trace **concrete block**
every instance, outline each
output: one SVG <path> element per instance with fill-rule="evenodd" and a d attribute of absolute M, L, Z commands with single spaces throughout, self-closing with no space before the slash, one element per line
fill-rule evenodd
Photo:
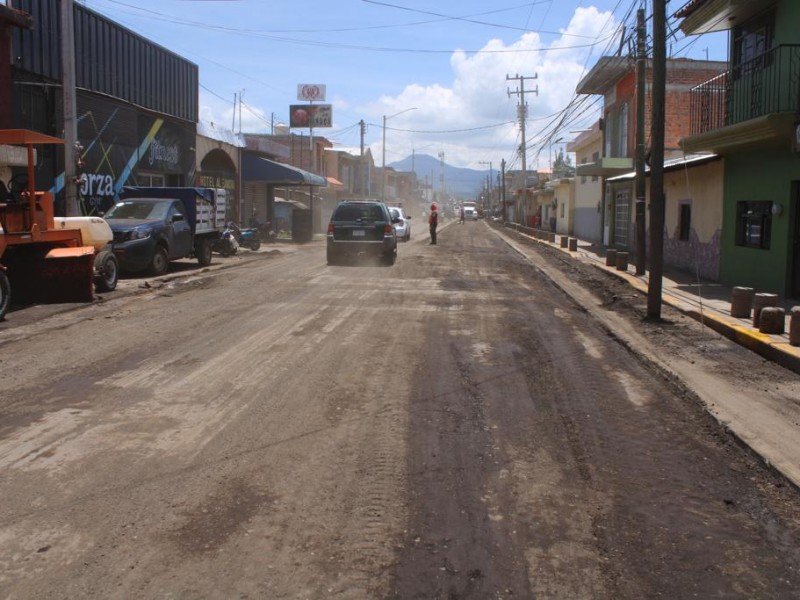
<path fill-rule="evenodd" d="M 760 320 L 760 314 L 763 308 L 768 307 L 773 307 L 777 305 L 777 294 L 769 293 L 756 293 L 754 296 L 753 303 L 752 324 L 754 328 L 759 328 Z"/>
<path fill-rule="evenodd" d="M 616 254 L 616 269 L 620 271 L 628 271 L 629 254 L 628 252 L 618 251 Z"/>
<path fill-rule="evenodd" d="M 561 236 L 560 239 L 560 247 L 563 248 L 567 248 L 568 246 L 568 242 L 569 240 L 567 236 Z"/>
<path fill-rule="evenodd" d="M 800 346 L 800 306 L 791 309 L 790 314 L 789 341 L 792 346 Z"/>
<path fill-rule="evenodd" d="M 783 334 L 785 330 L 785 311 L 782 307 L 768 306 L 761 309 L 760 313 L 759 332 L 769 334 Z"/>
<path fill-rule="evenodd" d="M 569 238 L 568 241 L 568 245 L 569 251 L 574 252 L 578 251 L 577 250 L 577 242 L 578 242 L 577 238 Z"/>
<path fill-rule="evenodd" d="M 606 266 L 616 266 L 616 259 L 617 249 L 607 249 L 606 254 Z"/>
<path fill-rule="evenodd" d="M 750 318 L 752 309 L 754 294 L 754 289 L 750 287 L 733 287 L 732 291 L 731 306 L 731 316 L 738 318 Z"/>

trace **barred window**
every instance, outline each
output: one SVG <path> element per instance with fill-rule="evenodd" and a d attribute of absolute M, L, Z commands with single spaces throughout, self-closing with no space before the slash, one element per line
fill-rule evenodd
<path fill-rule="evenodd" d="M 761 249 L 769 249 L 771 241 L 772 201 L 742 201 L 737 203 L 736 245 Z"/>

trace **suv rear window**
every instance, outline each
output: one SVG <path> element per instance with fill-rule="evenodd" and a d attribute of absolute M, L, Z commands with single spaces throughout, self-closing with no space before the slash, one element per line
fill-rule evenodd
<path fill-rule="evenodd" d="M 356 221 L 360 220 L 369 221 L 378 221 L 385 220 L 385 216 L 379 205 L 371 204 L 343 204 L 338 206 L 333 216 L 333 220 L 340 221 Z"/>

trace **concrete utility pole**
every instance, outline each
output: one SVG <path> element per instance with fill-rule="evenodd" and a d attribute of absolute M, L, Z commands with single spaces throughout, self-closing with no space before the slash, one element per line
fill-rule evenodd
<path fill-rule="evenodd" d="M 502 215 L 503 223 L 507 222 L 506 215 L 506 196 L 505 173 L 505 159 L 501 159 L 501 189 Z"/>
<path fill-rule="evenodd" d="M 362 158 L 364 154 L 365 140 L 365 135 L 366 129 L 365 122 L 362 118 L 359 123 L 360 127 L 360 155 Z"/>
<path fill-rule="evenodd" d="M 636 149 L 635 218 L 636 246 L 635 269 L 637 275 L 644 275 L 646 268 L 646 184 L 645 161 L 645 115 L 646 105 L 645 101 L 646 85 L 646 40 L 645 13 L 644 9 L 638 9 L 637 14 L 636 78 Z"/>
<path fill-rule="evenodd" d="M 445 154 L 442 150 L 438 153 L 438 157 L 440 161 L 440 203 L 444 203 L 445 187 L 445 171 L 444 173 L 445 165 Z"/>
<path fill-rule="evenodd" d="M 60 10 L 61 16 L 62 89 L 63 95 L 64 140 L 64 170 L 65 210 L 67 216 L 80 216 L 80 211 L 77 198 L 77 183 L 76 179 L 77 171 L 76 146 L 78 141 L 77 128 L 77 116 L 75 84 L 74 8 L 72 0 L 61 0 Z"/>
<path fill-rule="evenodd" d="M 518 107 L 518 117 L 520 121 L 521 139 L 520 149 L 522 168 L 522 189 L 523 193 L 522 197 L 524 206 L 527 195 L 527 171 L 526 148 L 526 129 L 527 103 L 525 99 L 525 92 L 524 83 L 526 79 L 530 80 L 534 80 L 538 78 L 538 74 L 528 77 L 516 75 L 514 77 L 506 76 L 506 81 L 515 80 L 519 82 L 519 89 L 512 92 L 509 88 L 507 91 L 509 98 L 513 94 L 520 96 Z M 527 92 L 538 95 L 538 86 L 533 90 Z M 518 222 L 520 218 L 522 211 L 518 211 L 516 218 Z"/>
<path fill-rule="evenodd" d="M 665 208 L 663 184 L 665 125 L 666 67 L 666 0 L 653 0 L 653 29 L 652 33 L 653 43 L 652 120 L 651 129 L 650 200 L 651 204 L 650 219 L 650 260 L 651 266 L 648 286 L 647 319 L 661 319 L 663 260 L 663 240 L 665 216 Z"/>

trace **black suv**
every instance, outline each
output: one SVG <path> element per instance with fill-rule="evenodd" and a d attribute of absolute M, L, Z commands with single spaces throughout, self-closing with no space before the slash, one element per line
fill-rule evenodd
<path fill-rule="evenodd" d="M 385 204 L 377 201 L 353 201 L 341 201 L 333 211 L 327 232 L 327 261 L 329 265 L 339 264 L 343 258 L 356 258 L 362 256 L 380 258 L 384 264 L 391 265 L 395 263 L 397 252 L 397 240 L 394 225 L 399 220 L 392 218 Z"/>

